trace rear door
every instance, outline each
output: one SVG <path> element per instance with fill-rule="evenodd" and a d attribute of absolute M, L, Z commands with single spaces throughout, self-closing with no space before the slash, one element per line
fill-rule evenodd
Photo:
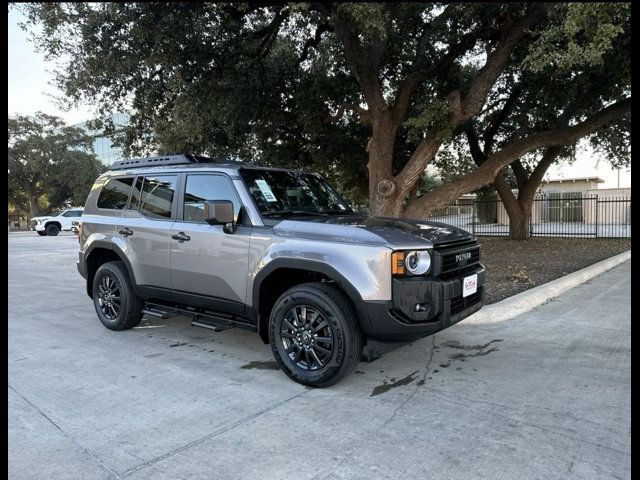
<path fill-rule="evenodd" d="M 179 174 L 150 174 L 137 177 L 133 189 L 129 202 L 116 231 L 116 236 L 120 237 L 126 256 L 130 261 L 138 286 L 159 289 L 158 294 L 162 296 L 168 296 L 171 285 L 169 266 L 169 248 L 171 237 L 171 227 L 175 218 L 176 202 L 176 190 Z"/>
<path fill-rule="evenodd" d="M 236 220 L 240 212 L 241 203 L 231 179 L 225 174 L 209 173 L 186 173 L 181 190 L 177 219 L 173 224 L 171 234 L 177 238 L 171 240 L 170 253 L 170 265 L 175 299 L 182 298 L 185 303 L 231 312 L 242 313 L 244 309 L 248 270 L 249 246 L 251 227 L 239 225 L 234 234 L 224 233 L 222 225 L 209 225 L 204 220 L 204 200 L 229 200 L 233 202 Z"/>

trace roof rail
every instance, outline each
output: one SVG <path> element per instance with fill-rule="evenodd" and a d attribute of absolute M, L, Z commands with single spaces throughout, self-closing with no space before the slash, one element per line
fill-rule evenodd
<path fill-rule="evenodd" d="M 169 155 L 150 157 L 128 159 L 114 162 L 110 167 L 110 170 L 122 170 L 132 168 L 177 165 L 201 163 L 238 163 L 231 160 L 225 159 L 217 159 L 191 154 L 175 154 L 173 155 Z"/>

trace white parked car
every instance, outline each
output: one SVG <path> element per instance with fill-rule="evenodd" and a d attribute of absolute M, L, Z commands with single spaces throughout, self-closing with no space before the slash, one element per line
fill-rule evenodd
<path fill-rule="evenodd" d="M 33 217 L 30 223 L 31 229 L 36 231 L 40 236 L 56 236 L 61 231 L 71 231 L 73 226 L 72 223 L 79 220 L 83 212 L 83 208 L 72 208 L 61 211 L 58 215 L 52 216 Z"/>

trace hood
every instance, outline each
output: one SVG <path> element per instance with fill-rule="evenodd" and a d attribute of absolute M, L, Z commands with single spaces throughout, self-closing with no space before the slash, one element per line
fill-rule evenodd
<path fill-rule="evenodd" d="M 280 236 L 349 243 L 353 243 L 373 245 L 382 245 L 392 248 L 422 248 L 439 244 L 463 241 L 474 239 L 473 235 L 462 229 L 438 222 L 380 217 L 369 217 L 356 215 L 347 216 L 309 217 L 304 219 L 284 220 L 273 225 L 274 233 Z"/>
<path fill-rule="evenodd" d="M 38 217 L 33 217 L 32 216 L 31 221 L 46 220 L 53 218 L 55 218 L 52 216 L 36 216 Z"/>

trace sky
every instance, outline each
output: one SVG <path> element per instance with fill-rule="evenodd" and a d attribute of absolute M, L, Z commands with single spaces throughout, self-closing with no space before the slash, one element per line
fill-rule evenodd
<path fill-rule="evenodd" d="M 8 115 L 31 115 L 38 111 L 58 116 L 71 125 L 83 122 L 92 118 L 93 107 L 89 105 L 80 105 L 68 111 L 62 110 L 57 104 L 54 97 L 61 96 L 62 92 L 53 85 L 53 77 L 54 63 L 46 62 L 42 53 L 36 52 L 34 46 L 28 39 L 28 34 L 18 27 L 18 22 L 24 21 L 24 16 L 12 8 L 9 12 L 8 25 Z M 599 165 L 596 165 L 598 157 L 594 152 L 581 152 L 573 165 L 551 166 L 545 178 L 550 179 L 598 176 L 605 181 L 599 188 L 631 187 L 631 178 L 630 171 L 612 169 L 604 159 L 600 159 Z"/>

